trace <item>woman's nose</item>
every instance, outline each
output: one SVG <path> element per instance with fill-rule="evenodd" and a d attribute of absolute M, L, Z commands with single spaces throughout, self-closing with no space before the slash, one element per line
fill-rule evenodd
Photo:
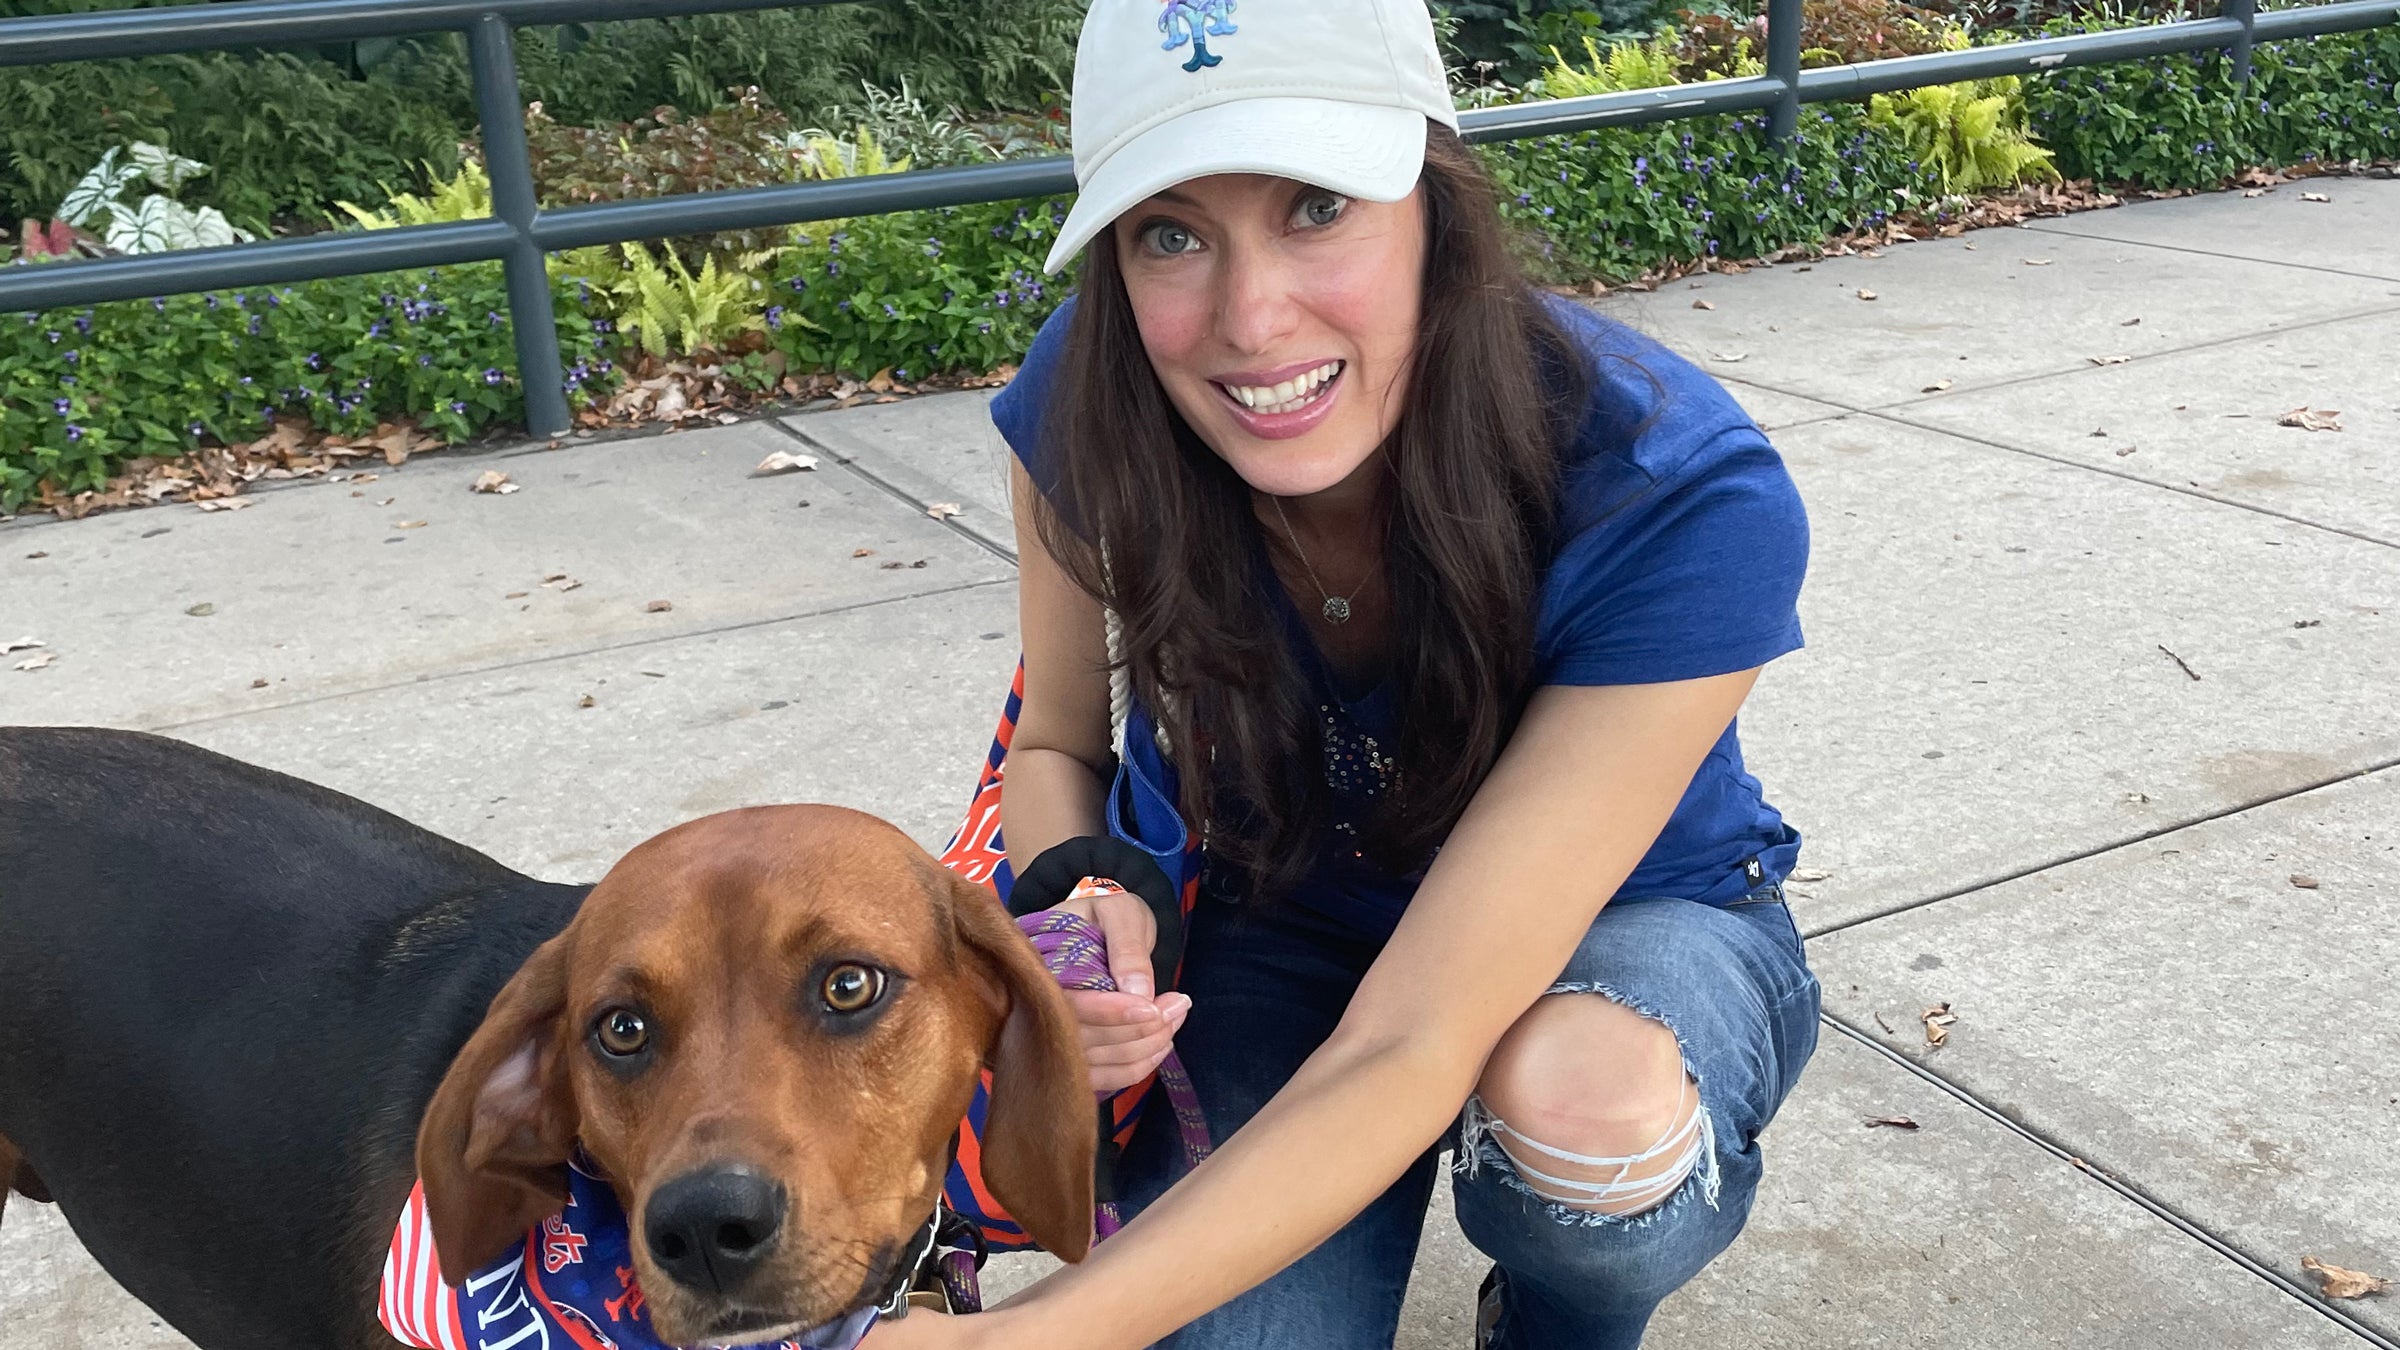
<path fill-rule="evenodd" d="M 1268 249 L 1233 250 L 1220 271 L 1217 327 L 1220 338 L 1230 346 L 1244 352 L 1268 352 L 1293 331 L 1299 308 L 1295 277 L 1284 261 Z"/>

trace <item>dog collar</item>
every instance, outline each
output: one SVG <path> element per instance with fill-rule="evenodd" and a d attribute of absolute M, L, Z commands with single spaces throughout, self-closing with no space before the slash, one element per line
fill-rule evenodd
<path fill-rule="evenodd" d="M 568 1166 L 568 1203 L 494 1261 L 454 1287 L 441 1279 L 421 1181 L 404 1205 L 385 1263 L 378 1312 L 383 1325 L 402 1344 L 424 1350 L 496 1350 L 546 1344 L 552 1350 L 679 1350 L 658 1339 L 634 1273 L 629 1225 L 611 1186 L 584 1166 Z M 880 1300 L 787 1339 L 738 1350 L 854 1350 L 879 1318 L 904 1316 L 911 1282 L 942 1232 L 938 1205 Z"/>

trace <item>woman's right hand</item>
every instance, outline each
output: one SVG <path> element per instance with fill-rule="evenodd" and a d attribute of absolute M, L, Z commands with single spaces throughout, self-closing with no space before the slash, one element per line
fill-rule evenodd
<path fill-rule="evenodd" d="M 1067 900 L 1052 908 L 1078 915 L 1098 928 L 1105 939 L 1115 991 L 1069 990 L 1065 993 L 1076 1016 L 1095 1094 L 1113 1092 L 1139 1083 L 1162 1063 L 1192 1006 L 1189 997 L 1175 990 L 1157 995 L 1151 957 L 1157 927 L 1152 909 L 1141 897 L 1128 891 Z"/>

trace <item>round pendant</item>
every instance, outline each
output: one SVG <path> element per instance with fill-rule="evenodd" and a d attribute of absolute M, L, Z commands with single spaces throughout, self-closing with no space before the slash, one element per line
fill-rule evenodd
<path fill-rule="evenodd" d="M 1325 598 L 1322 608 L 1322 614 L 1329 623 L 1337 625 L 1345 622 L 1351 616 L 1351 606 L 1347 597 L 1333 596 Z"/>

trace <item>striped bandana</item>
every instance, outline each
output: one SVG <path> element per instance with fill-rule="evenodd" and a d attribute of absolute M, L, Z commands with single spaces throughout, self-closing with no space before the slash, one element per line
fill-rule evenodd
<path fill-rule="evenodd" d="M 669 1350 L 654 1333 L 633 1267 L 628 1222 L 610 1185 L 580 1167 L 570 1164 L 568 1203 L 500 1257 L 455 1287 L 441 1279 L 421 1181 L 412 1191 L 395 1230 L 383 1272 L 379 1318 L 395 1339 L 419 1350 Z M 803 1333 L 798 1339 L 746 1347 L 741 1350 L 853 1350 L 878 1318 L 879 1310 L 870 1306 Z"/>

